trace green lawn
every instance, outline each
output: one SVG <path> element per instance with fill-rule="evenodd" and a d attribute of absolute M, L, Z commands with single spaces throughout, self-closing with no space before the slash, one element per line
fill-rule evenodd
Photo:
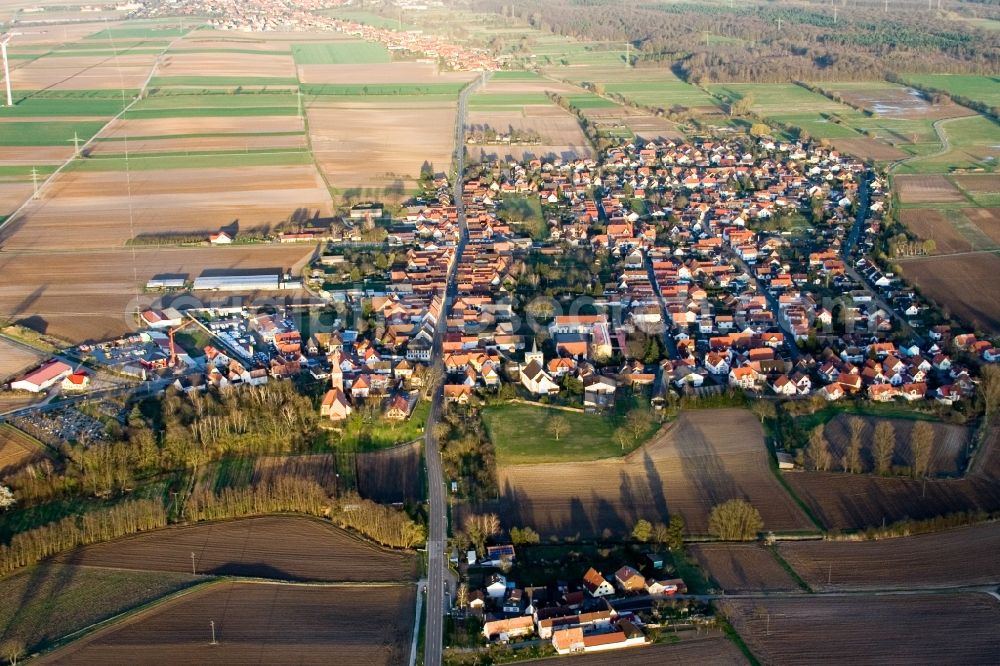
<path fill-rule="evenodd" d="M 951 150 L 943 155 L 933 156 L 939 146 L 937 143 L 934 151 L 921 151 L 926 157 L 919 158 L 901 165 L 896 173 L 947 173 L 955 169 L 981 167 L 995 171 L 1000 155 L 1000 124 L 984 116 L 978 115 L 944 121 L 939 125 L 950 140 Z"/>
<path fill-rule="evenodd" d="M 391 62 L 391 56 L 387 48 L 379 43 L 358 40 L 326 43 L 293 44 L 292 49 L 293 56 L 297 65 L 334 64 L 374 64 Z"/>
<path fill-rule="evenodd" d="M 87 141 L 101 129 L 105 123 L 101 121 L 61 121 L 39 122 L 20 122 L 16 121 L 0 123 L 0 145 L 9 146 L 50 146 L 71 145 L 75 134 L 79 139 L 81 143 Z"/>
<path fill-rule="evenodd" d="M 563 96 L 573 107 L 581 109 L 606 108 L 615 108 L 619 106 L 617 103 L 611 101 L 590 93 L 572 94 Z"/>
<path fill-rule="evenodd" d="M 564 411 L 546 407 L 517 404 L 504 404 L 485 408 L 482 412 L 482 417 L 495 449 L 498 464 L 526 464 L 533 463 L 583 461 L 622 456 L 621 446 L 615 441 L 613 435 L 616 425 L 613 419 L 603 416 Z M 548 426 L 552 418 L 558 416 L 565 418 L 569 424 L 569 431 L 561 436 L 558 443 L 550 433 Z"/>
<path fill-rule="evenodd" d="M 410 442 L 423 436 L 425 426 L 430 409 L 430 403 L 426 400 L 421 399 L 416 404 L 409 419 L 402 421 L 394 421 L 385 419 L 378 415 L 368 422 L 357 411 L 344 424 L 344 428 L 339 440 L 333 445 L 342 450 L 369 451 L 387 448 L 403 443 Z"/>

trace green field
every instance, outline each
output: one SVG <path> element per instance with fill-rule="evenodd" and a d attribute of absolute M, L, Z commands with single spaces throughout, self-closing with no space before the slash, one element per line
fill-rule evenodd
<path fill-rule="evenodd" d="M 299 65 L 347 64 L 374 64 L 391 62 L 391 55 L 386 47 L 378 43 L 357 40 L 319 44 L 293 44 L 292 49 L 295 63 Z"/>
<path fill-rule="evenodd" d="M 939 126 L 948 138 L 951 150 L 941 156 L 932 154 L 906 162 L 899 167 L 896 173 L 946 173 L 956 169 L 983 168 L 989 171 L 996 170 L 1000 153 L 1000 124 L 982 115 L 940 121 Z"/>
<path fill-rule="evenodd" d="M 185 28 L 175 27 L 161 27 L 157 26 L 145 27 L 132 27 L 110 28 L 94 33 L 84 38 L 87 40 L 102 40 L 110 42 L 114 40 L 145 40 L 163 38 L 180 37 L 197 28 L 199 25 L 191 25 Z"/>
<path fill-rule="evenodd" d="M 626 52 L 625 43 L 581 42 L 568 37 L 539 33 L 535 36 L 530 36 L 527 48 L 527 57 L 514 42 L 511 47 L 511 52 L 514 56 L 541 66 L 612 66 L 616 65 L 625 66 Z"/>
<path fill-rule="evenodd" d="M 568 80 L 578 85 L 591 84 L 602 84 L 606 93 L 620 95 L 628 101 L 636 104 L 668 109 L 676 105 L 687 107 L 714 107 L 718 104 L 715 99 L 704 91 L 679 79 L 667 67 L 654 67 L 626 68 L 622 66 L 614 67 L 582 67 L 554 68 L 548 71 L 558 78 Z"/>
<path fill-rule="evenodd" d="M 413 84 L 400 83 L 398 84 L 310 84 L 302 85 L 301 89 L 304 95 L 313 96 L 419 96 L 441 95 L 457 96 L 465 84 L 459 83 L 447 83 Z"/>
<path fill-rule="evenodd" d="M 0 107 L 0 118 L 10 117 L 77 116 L 86 116 L 109 117 L 116 115 L 132 101 L 132 96 L 127 96 L 123 101 L 118 93 L 118 99 L 108 98 L 103 99 L 97 98 L 66 98 L 28 97 L 15 102 L 15 107 Z"/>
<path fill-rule="evenodd" d="M 604 108 L 617 108 L 619 105 L 611 101 L 590 93 L 562 95 L 573 107 L 581 109 Z"/>
<path fill-rule="evenodd" d="M 906 75 L 905 79 L 919 86 L 931 88 L 945 91 L 949 94 L 965 97 L 985 104 L 991 107 L 1000 106 L 1000 78 L 992 76 L 959 75 L 939 74 L 922 74 L 920 75 Z"/>
<path fill-rule="evenodd" d="M 177 90 L 161 90 L 138 102 L 126 114 L 126 118 L 158 118 L 281 115 L 298 115 L 298 96 L 287 91 L 250 92 L 213 92 L 209 90 L 197 90 L 181 92 Z"/>
<path fill-rule="evenodd" d="M 298 86 L 298 80 L 293 77 L 237 77 L 215 76 L 185 76 L 181 77 L 156 77 L 151 80 L 150 86 L 154 88 L 164 86 L 203 86 L 226 87 L 253 86 Z"/>
<path fill-rule="evenodd" d="M 343 431 L 337 444 L 338 449 L 354 451 L 370 451 L 388 448 L 399 444 L 413 441 L 422 437 L 430 409 L 430 403 L 426 400 L 419 400 L 413 409 L 410 418 L 404 421 L 394 421 L 383 418 L 379 415 L 367 421 L 358 411 L 343 423 Z"/>
<path fill-rule="evenodd" d="M 416 27 L 405 22 L 400 23 L 399 17 L 393 18 L 388 18 L 371 12 L 359 10 L 335 9 L 320 10 L 319 14 L 336 18 L 346 21 L 368 25 L 374 27 L 395 30 L 412 30 Z"/>
<path fill-rule="evenodd" d="M 493 80 L 499 81 L 508 80 L 537 80 L 542 79 L 540 75 L 531 71 L 498 71 L 494 72 L 491 78 Z"/>
<path fill-rule="evenodd" d="M 247 166 L 264 166 L 309 165 L 314 163 L 312 155 L 307 151 L 288 151 L 284 152 L 253 152 L 249 153 L 231 152 L 202 153 L 193 155 L 181 155 L 177 154 L 130 156 L 128 160 L 128 169 L 132 171 L 189 168 L 233 168 Z M 122 157 L 92 157 L 73 161 L 67 166 L 66 171 L 126 171 L 126 160 Z"/>
<path fill-rule="evenodd" d="M 532 463 L 582 461 L 621 456 L 623 451 L 614 439 L 615 422 L 608 417 L 519 404 L 505 404 L 485 408 L 482 412 L 482 417 L 495 449 L 498 464 L 527 464 Z M 548 424 L 555 416 L 565 417 L 570 426 L 569 431 L 561 436 L 559 442 L 549 433 Z"/>
<path fill-rule="evenodd" d="M 194 584 L 198 579 L 191 575 L 154 571 L 147 572 L 76 566 L 51 563 L 42 563 L 6 577 L 0 582 L 0 597 L 9 603 L 0 604 L 0 643 L 16 636 L 25 642 L 27 648 L 44 647 L 71 633 Z"/>
<path fill-rule="evenodd" d="M 14 122 L 0 123 L 0 145 L 9 146 L 54 146 L 71 145 L 75 134 L 82 143 L 88 140 L 104 127 L 105 122 L 99 121 L 60 121 L 38 122 Z"/>

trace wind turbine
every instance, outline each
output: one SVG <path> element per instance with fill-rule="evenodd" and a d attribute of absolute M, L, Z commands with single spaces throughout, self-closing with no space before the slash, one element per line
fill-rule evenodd
<path fill-rule="evenodd" d="M 2 52 L 3 65 L 4 69 L 4 77 L 6 89 L 6 106 L 10 107 L 13 106 L 7 51 L 7 47 L 12 35 L 9 33 L 5 33 L 0 39 L 0 52 Z"/>

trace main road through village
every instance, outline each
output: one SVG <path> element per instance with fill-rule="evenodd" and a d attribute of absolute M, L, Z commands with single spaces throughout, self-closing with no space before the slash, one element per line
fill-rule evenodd
<path fill-rule="evenodd" d="M 443 380 L 444 372 L 441 350 L 443 329 L 450 302 L 456 292 L 456 269 L 468 239 L 463 200 L 463 176 L 465 164 L 465 122 L 468 96 L 489 76 L 485 75 L 462 90 L 459 98 L 456 122 L 455 150 L 454 199 L 460 231 L 460 237 L 449 273 L 444 303 L 437 323 L 431 361 L 437 370 L 430 375 L 439 378 L 432 388 L 432 403 L 425 427 L 425 454 L 429 500 L 429 523 L 427 545 L 426 627 L 425 631 L 424 666 L 439 666 L 442 662 L 443 632 L 446 587 L 452 582 L 446 555 L 447 535 L 446 490 L 443 476 L 439 446 L 435 436 L 435 426 L 440 416 L 443 394 Z M 452 598 L 453 590 L 448 590 L 448 597 Z"/>

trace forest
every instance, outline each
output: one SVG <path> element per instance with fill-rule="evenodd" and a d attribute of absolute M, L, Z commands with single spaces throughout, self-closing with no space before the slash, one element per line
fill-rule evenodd
<path fill-rule="evenodd" d="M 977 27 L 922 3 L 910 2 L 795 5 L 788 3 L 743 3 L 736 5 L 683 3 L 628 5 L 608 0 L 556 0 L 542 4 L 529 0 L 472 0 L 473 9 L 522 19 L 535 28 L 586 41 L 629 43 L 637 50 L 632 62 L 669 62 L 679 75 L 696 84 L 740 81 L 753 82 L 782 82 L 796 80 L 862 80 L 918 72 L 994 74 L 1000 72 L 1000 32 Z M 971 3 L 958 3 L 969 16 L 989 16 L 995 7 Z"/>

